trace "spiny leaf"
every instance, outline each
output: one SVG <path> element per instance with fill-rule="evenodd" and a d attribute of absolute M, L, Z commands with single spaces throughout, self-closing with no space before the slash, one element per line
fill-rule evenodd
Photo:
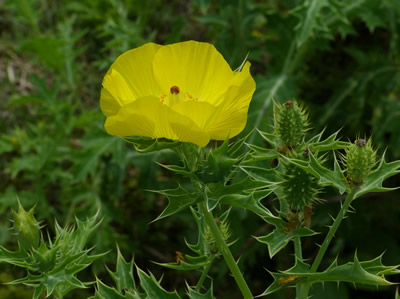
<path fill-rule="evenodd" d="M 302 46 L 305 41 L 314 35 L 315 30 L 328 32 L 326 25 L 321 20 L 321 9 L 327 5 L 327 0 L 306 0 L 301 6 L 292 11 L 293 14 L 297 16 L 300 20 L 299 24 L 294 28 L 299 32 L 296 35 L 297 43 L 297 47 Z"/>
<path fill-rule="evenodd" d="M 197 192 L 198 191 L 190 192 L 183 188 L 184 187 L 179 186 L 179 187 L 175 189 L 171 189 L 154 191 L 152 191 L 166 196 L 169 202 L 167 206 L 164 210 L 153 222 L 169 216 L 173 215 L 197 202 L 201 193 Z"/>
<path fill-rule="evenodd" d="M 264 296 L 275 292 L 287 286 L 291 285 L 292 282 L 299 282 L 301 279 L 303 283 L 311 284 L 319 282 L 335 281 L 339 282 L 341 281 L 355 283 L 385 286 L 394 284 L 386 280 L 384 275 L 398 274 L 398 265 L 394 266 L 384 266 L 381 261 L 381 256 L 368 261 L 360 262 L 355 255 L 354 261 L 338 266 L 336 259 L 324 272 L 309 273 L 309 265 L 297 260 L 296 265 L 290 269 L 283 271 L 280 273 L 270 273 L 274 277 L 274 281 L 262 295 Z"/>
<path fill-rule="evenodd" d="M 197 256 L 183 255 L 177 262 L 169 263 L 161 263 L 153 262 L 156 264 L 164 267 L 181 271 L 193 270 L 197 270 L 198 269 L 203 268 L 208 265 L 211 261 L 208 256 L 205 255 L 201 256 Z"/>
<path fill-rule="evenodd" d="M 117 254 L 118 252 L 116 270 L 117 271 L 113 272 L 107 268 L 108 271 L 115 283 L 119 292 L 122 292 L 122 290 L 131 290 L 131 289 L 135 290 L 136 286 L 133 275 L 133 267 L 134 263 L 133 258 L 128 264 L 124 258 L 121 253 L 119 249 L 119 247 L 117 247 Z"/>
<path fill-rule="evenodd" d="M 179 299 L 181 298 L 176 291 L 174 292 L 169 292 L 162 288 L 160 284 L 151 273 L 148 275 L 138 267 L 136 267 L 137 271 L 141 284 L 142 288 L 143 288 L 147 295 L 147 298 L 156 298 L 175 299 Z"/>
<path fill-rule="evenodd" d="M 305 227 L 298 228 L 288 233 L 285 233 L 282 227 L 276 227 L 273 232 L 265 236 L 255 237 L 257 241 L 266 244 L 268 248 L 270 259 L 288 244 L 288 243 L 296 237 L 303 237 L 315 235 L 316 233 L 310 229 Z"/>
<path fill-rule="evenodd" d="M 193 289 L 188 286 L 188 295 L 190 299 L 214 299 L 213 290 L 213 286 L 211 285 L 210 289 L 204 294 Z"/>
<path fill-rule="evenodd" d="M 126 297 L 121 294 L 115 289 L 106 285 L 98 279 L 97 278 L 96 285 L 96 293 L 93 299 L 106 299 L 110 298 L 115 299 L 126 299 Z"/>
<path fill-rule="evenodd" d="M 275 149 L 271 149 L 265 148 L 250 144 L 246 145 L 250 148 L 250 154 L 247 156 L 245 161 L 248 163 L 256 162 L 258 161 L 269 160 L 278 158 L 279 155 Z"/>
<path fill-rule="evenodd" d="M 354 198 L 358 198 L 364 194 L 371 192 L 386 192 L 395 190 L 400 187 L 391 188 L 383 187 L 383 181 L 390 177 L 400 173 L 400 160 L 394 161 L 386 164 L 385 158 L 385 154 L 383 154 L 382 158 L 376 170 L 375 170 L 366 178 L 365 182 L 361 185 L 356 193 Z"/>
<path fill-rule="evenodd" d="M 338 134 L 340 130 L 338 130 L 323 141 L 309 142 L 309 147 L 312 152 L 318 152 L 334 150 L 343 149 L 347 148 L 349 144 L 348 142 L 341 141 L 336 139 Z"/>

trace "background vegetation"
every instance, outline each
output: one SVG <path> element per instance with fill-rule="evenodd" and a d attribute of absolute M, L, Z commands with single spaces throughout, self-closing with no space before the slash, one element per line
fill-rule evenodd
<path fill-rule="evenodd" d="M 372 136 L 381 153 L 387 148 L 387 160 L 400 159 L 400 3 L 396 0 L 271 0 L 267 1 L 247 0 L 173 0 L 169 1 L 115 0 L 58 1 L 50 0 L 0 0 L 0 245 L 16 249 L 16 238 L 10 232 L 10 208 L 17 209 L 17 195 L 26 209 L 36 204 L 37 219 L 43 220 L 52 235 L 55 221 L 63 225 L 73 224 L 75 216 L 81 219 L 94 215 L 99 208 L 104 219 L 91 241 L 96 253 L 111 251 L 92 266 L 92 271 L 105 281 L 109 280 L 104 267 L 104 261 L 112 268 L 116 257 L 116 242 L 126 258 L 135 254 L 135 261 L 142 269 L 149 268 L 158 278 L 164 273 L 164 287 L 183 291 L 186 279 L 190 284 L 197 275 L 163 269 L 149 261 L 170 262 L 175 259 L 175 251 L 185 250 L 184 239 L 195 240 L 195 223 L 189 211 L 149 224 L 165 207 L 166 199 L 148 191 L 177 186 L 177 179 L 152 161 L 172 161 L 176 158 L 168 151 L 151 154 L 138 154 L 122 140 L 107 135 L 103 128 L 104 119 L 98 104 L 102 78 L 110 65 L 120 53 L 150 41 L 165 44 L 192 39 L 213 43 L 235 70 L 248 53 L 258 87 L 250 108 L 248 123 L 245 133 L 256 127 L 267 131 L 272 119 L 272 98 L 282 103 L 294 97 L 308 107 L 313 128 L 317 132 L 326 127 L 327 134 L 341 129 L 341 135 L 352 140 L 358 136 Z M 386 250 L 384 264 L 398 264 L 400 251 L 400 218 L 399 191 L 362 198 L 354 203 L 355 213 L 341 227 L 329 252 L 329 259 L 351 260 L 356 249 L 361 259 L 373 258 Z M 240 256 L 245 266 L 246 278 L 254 292 L 261 293 L 273 279 L 264 268 L 271 270 L 288 268 L 289 247 L 269 261 L 265 245 L 255 242 L 253 237 L 268 232 L 270 228 L 257 217 L 234 208 L 230 220 L 233 238 L 238 240 L 232 247 L 236 257 Z M 314 298 L 377 298 L 376 288 L 361 286 L 325 284 L 325 288 L 313 288 Z M 314 209 L 313 226 L 319 232 L 329 221 L 329 214 L 336 214 L 341 198 L 333 193 L 322 194 L 325 201 Z M 241 298 L 229 287 L 232 282 L 221 259 L 212 271 L 217 298 Z M 32 290 L 1 285 L 0 298 L 30 298 Z M 11 267 L 0 265 L 0 282 L 10 281 L 23 275 Z M 315 255 L 316 247 L 311 239 L 303 244 L 306 258 Z M 394 298 L 394 288 L 379 288 L 379 298 Z M 71 298 L 86 298 L 93 292 L 89 290 L 72 292 Z M 270 298 L 293 298 L 293 293 L 289 291 Z M 389 179 L 390 186 L 400 186 L 400 177 Z M 262 144 L 260 137 L 253 133 L 249 142 Z M 94 278 L 88 270 L 81 278 L 88 281 Z M 275 205 L 271 197 L 265 204 Z"/>

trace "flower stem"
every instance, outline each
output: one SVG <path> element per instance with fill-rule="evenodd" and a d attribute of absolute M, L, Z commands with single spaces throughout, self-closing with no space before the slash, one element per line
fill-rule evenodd
<path fill-rule="evenodd" d="M 300 260 L 302 261 L 303 259 L 302 254 L 301 241 L 300 236 L 298 236 L 294 238 L 294 242 L 295 254 L 296 260 Z"/>
<path fill-rule="evenodd" d="M 224 258 L 226 263 L 228 266 L 244 298 L 247 299 L 253 298 L 252 294 L 246 282 L 243 277 L 241 272 L 228 247 L 222 236 L 221 232 L 216 223 L 214 218 L 208 209 L 206 201 L 202 201 L 199 205 L 204 216 L 206 224 L 210 229 L 215 239 L 217 247 Z"/>
<path fill-rule="evenodd" d="M 303 258 L 302 255 L 301 240 L 300 236 L 296 236 L 298 237 L 295 237 L 293 241 L 294 241 L 295 257 L 296 258 L 295 263 L 297 263 L 297 260 L 301 260 L 302 262 Z M 296 286 L 296 292 L 298 298 L 299 296 L 299 295 L 304 285 L 305 284 L 299 283 L 297 283 Z"/>
<path fill-rule="evenodd" d="M 356 192 L 358 189 L 357 187 L 353 187 L 350 192 L 347 196 L 337 216 L 329 230 L 329 231 L 324 240 L 312 265 L 309 273 L 315 273 L 317 270 L 328 247 L 333 237 L 341 223 L 344 217 L 347 212 Z M 306 299 L 308 295 L 309 287 L 310 289 L 311 284 L 306 285 L 302 288 L 300 296 L 299 295 L 298 299 Z"/>
<path fill-rule="evenodd" d="M 199 292 L 200 291 L 205 279 L 207 276 L 210 268 L 215 258 L 215 255 L 212 255 L 211 259 L 208 265 L 204 267 L 203 271 L 199 280 L 196 286 L 195 290 Z"/>

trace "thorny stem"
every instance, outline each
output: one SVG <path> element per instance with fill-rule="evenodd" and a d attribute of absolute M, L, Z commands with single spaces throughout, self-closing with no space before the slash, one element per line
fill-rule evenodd
<path fill-rule="evenodd" d="M 356 186 L 351 189 L 350 193 L 348 193 L 346 198 L 337 216 L 329 230 L 329 231 L 324 240 L 312 265 L 309 273 L 315 273 L 317 270 L 330 243 L 337 230 L 341 223 L 350 206 L 350 205 L 354 198 L 354 196 L 358 189 Z M 309 289 L 311 285 L 309 284 L 305 284 L 302 289 L 298 299 L 307 299 Z"/>
<path fill-rule="evenodd" d="M 217 247 L 224 258 L 226 263 L 228 266 L 244 298 L 247 299 L 254 298 L 238 266 L 231 253 L 229 248 L 224 240 L 220 230 L 217 225 L 214 218 L 208 209 L 206 200 L 199 204 L 202 213 L 203 213 L 205 221 L 207 225 L 210 229 L 215 239 Z"/>

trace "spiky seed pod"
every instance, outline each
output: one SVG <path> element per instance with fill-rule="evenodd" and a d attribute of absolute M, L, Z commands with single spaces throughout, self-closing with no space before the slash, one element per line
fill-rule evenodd
<path fill-rule="evenodd" d="M 208 249 L 211 254 L 215 254 L 219 252 L 214 236 L 209 227 L 207 226 L 205 230 L 204 236 L 207 246 Z M 220 230 L 222 235 L 225 242 L 228 243 L 228 240 L 231 235 L 231 233 L 229 229 L 229 224 L 227 220 L 221 221 L 217 219 L 216 222 Z"/>
<path fill-rule="evenodd" d="M 40 226 L 38 222 L 34 216 L 34 208 L 26 212 L 18 200 L 19 206 L 18 212 L 12 211 L 13 216 L 14 220 L 14 225 L 13 227 L 17 234 L 17 237 L 21 247 L 26 250 L 33 248 L 37 248 L 39 245 L 39 240 Z"/>
<path fill-rule="evenodd" d="M 282 141 L 284 145 L 290 148 L 296 147 L 302 140 L 307 130 L 308 125 L 309 125 L 307 120 L 308 116 L 306 112 L 302 106 L 298 105 L 296 101 L 289 101 L 283 104 L 274 104 L 274 125 L 275 129 Z"/>
<path fill-rule="evenodd" d="M 371 139 L 367 141 L 364 139 L 357 139 L 354 143 L 349 146 L 345 151 L 345 155 L 343 157 L 343 163 L 346 169 L 347 175 L 350 180 L 356 185 L 361 185 L 365 180 L 370 173 L 376 164 L 376 150 L 373 149 Z"/>

